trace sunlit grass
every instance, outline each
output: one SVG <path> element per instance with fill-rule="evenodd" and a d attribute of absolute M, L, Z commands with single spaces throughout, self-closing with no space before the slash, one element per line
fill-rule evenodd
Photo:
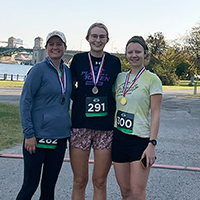
<path fill-rule="evenodd" d="M 192 83 L 188 80 L 180 80 L 179 85 L 175 86 L 171 86 L 163 85 L 163 88 L 164 92 L 166 90 L 194 90 L 194 83 L 191 85 L 188 84 Z M 200 81 L 196 81 L 197 85 L 196 85 L 198 89 L 200 86 Z"/>
<path fill-rule="evenodd" d="M 22 88 L 24 84 L 24 81 L 8 81 L 0 80 L 0 87 L 17 87 Z"/>
<path fill-rule="evenodd" d="M 163 86 L 163 90 L 194 90 L 194 86 Z"/>

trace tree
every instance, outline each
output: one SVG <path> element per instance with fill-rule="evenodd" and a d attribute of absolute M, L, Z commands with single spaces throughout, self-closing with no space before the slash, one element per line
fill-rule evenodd
<path fill-rule="evenodd" d="M 164 36 L 162 32 L 157 32 L 153 34 L 155 35 L 149 35 L 146 41 L 148 48 L 149 48 L 148 53 L 149 58 L 148 59 L 149 61 L 147 65 L 146 64 L 146 68 L 150 70 L 151 71 L 155 71 L 152 69 L 156 67 L 154 66 L 157 65 L 160 63 L 160 58 L 165 51 L 166 51 L 167 47 L 166 43 L 164 39 Z"/>
<path fill-rule="evenodd" d="M 183 51 L 181 53 L 180 59 L 181 57 L 181 62 L 179 62 L 179 63 L 176 67 L 176 72 L 175 70 L 176 75 L 180 78 L 178 79 L 186 80 L 190 80 L 192 76 L 194 76 L 195 73 L 196 75 L 196 70 L 195 65 L 193 61 L 190 57 L 190 55 Z"/>
<path fill-rule="evenodd" d="M 154 72 L 155 73 L 161 78 L 163 85 L 174 85 L 178 84 L 178 77 L 175 72 L 176 72 L 176 66 L 180 64 L 181 62 L 181 56 L 179 52 L 176 52 L 174 48 L 172 47 L 170 47 L 160 56 L 159 63 L 156 63 L 154 67 L 152 68 Z"/>
<path fill-rule="evenodd" d="M 173 85 L 177 84 L 178 80 L 178 78 L 175 72 L 176 70 L 177 58 L 178 58 L 176 54 L 174 49 L 169 47 L 166 42 L 164 36 L 162 32 L 158 32 L 153 34 L 155 36 L 149 35 L 146 41 L 149 48 L 149 62 L 146 66 L 146 68 L 155 73 L 159 76 L 161 80 L 164 85 Z"/>
<path fill-rule="evenodd" d="M 149 53 L 155 56 L 159 59 L 162 54 L 166 51 L 167 47 L 167 45 L 165 41 L 164 36 L 162 32 L 157 32 L 153 34 L 155 35 L 154 36 L 150 35 L 148 37 L 146 41 L 149 48 Z"/>
<path fill-rule="evenodd" d="M 125 55 L 122 55 L 120 58 L 122 71 L 126 72 L 127 71 L 131 69 L 131 65 L 130 64 L 127 60 Z"/>
<path fill-rule="evenodd" d="M 194 71 L 194 73 L 197 73 L 200 74 L 200 21 L 199 23 L 198 21 L 197 26 L 192 27 L 192 28 L 189 32 L 184 39 L 184 48 L 186 52 L 190 55 L 191 61 L 192 62 L 194 63 L 194 67 L 196 68 Z"/>

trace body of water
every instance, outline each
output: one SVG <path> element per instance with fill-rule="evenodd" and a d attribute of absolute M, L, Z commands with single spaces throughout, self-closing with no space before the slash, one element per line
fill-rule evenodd
<path fill-rule="evenodd" d="M 12 64 L 8 64 L 0 63 L 0 80 L 4 79 L 4 74 L 7 74 L 7 80 L 11 80 L 11 76 L 13 75 L 13 80 L 17 80 L 17 76 L 18 78 L 18 80 L 22 80 L 23 81 L 25 76 L 32 66 L 33 65 L 28 65 Z"/>

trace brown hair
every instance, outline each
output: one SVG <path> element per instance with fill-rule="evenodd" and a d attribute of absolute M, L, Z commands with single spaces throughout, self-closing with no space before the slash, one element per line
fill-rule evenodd
<path fill-rule="evenodd" d="M 142 38 L 144 37 L 138 36 L 134 36 L 130 39 L 129 39 L 126 45 L 126 50 L 127 48 L 127 46 L 131 43 L 138 43 L 144 48 L 144 52 L 146 55 L 148 48 L 146 44 L 144 39 Z"/>
<path fill-rule="evenodd" d="M 95 22 L 97 23 L 92 24 L 89 28 L 87 32 L 86 39 L 87 41 L 89 39 L 89 35 L 90 35 L 92 29 L 96 27 L 103 28 L 106 32 L 108 41 L 109 39 L 109 35 L 107 27 L 103 24 L 101 23 Z"/>

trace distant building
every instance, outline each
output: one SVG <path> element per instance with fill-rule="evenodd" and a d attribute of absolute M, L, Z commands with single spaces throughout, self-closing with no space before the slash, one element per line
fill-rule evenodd
<path fill-rule="evenodd" d="M 23 40 L 19 38 L 16 39 L 16 44 L 21 45 L 23 45 Z"/>
<path fill-rule="evenodd" d="M 41 37 L 37 37 L 36 39 L 35 37 L 33 51 L 32 63 L 33 65 L 43 60 L 47 55 L 46 51 L 43 47 L 43 39 Z"/>
<path fill-rule="evenodd" d="M 8 47 L 11 48 L 16 48 L 16 38 L 12 37 L 11 36 L 8 40 Z"/>

